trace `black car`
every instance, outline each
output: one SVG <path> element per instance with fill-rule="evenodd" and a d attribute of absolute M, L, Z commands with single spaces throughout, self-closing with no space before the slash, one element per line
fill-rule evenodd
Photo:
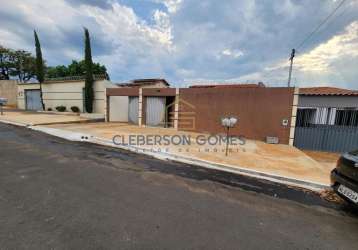
<path fill-rule="evenodd" d="M 352 203 L 358 207 L 358 150 L 350 153 L 346 153 L 341 156 L 337 162 L 337 166 L 331 173 L 331 181 L 332 187 L 336 193 L 349 202 Z"/>

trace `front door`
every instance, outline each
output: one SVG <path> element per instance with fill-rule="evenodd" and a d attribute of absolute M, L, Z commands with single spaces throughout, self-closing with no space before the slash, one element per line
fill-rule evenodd
<path fill-rule="evenodd" d="M 164 97 L 147 97 L 146 100 L 146 125 L 151 126 L 157 126 L 164 127 L 165 125 L 165 118 L 166 98 Z"/>
<path fill-rule="evenodd" d="M 138 120 L 139 120 L 138 116 L 139 112 L 139 98 L 137 97 L 129 97 L 128 114 L 128 118 L 129 122 L 134 124 L 138 124 Z"/>

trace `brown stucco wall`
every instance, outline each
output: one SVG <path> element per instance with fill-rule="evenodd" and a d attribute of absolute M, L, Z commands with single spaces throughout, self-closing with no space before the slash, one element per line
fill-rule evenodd
<path fill-rule="evenodd" d="M 147 88 L 142 90 L 143 92 L 142 91 L 143 96 L 155 96 L 160 97 L 171 96 L 175 96 L 175 88 Z"/>
<path fill-rule="evenodd" d="M 119 88 L 107 88 L 106 91 L 106 95 L 109 96 L 139 96 L 139 88 L 126 87 L 123 87 Z"/>
<path fill-rule="evenodd" d="M 239 118 L 238 125 L 230 130 L 232 135 L 242 135 L 249 139 L 261 140 L 264 141 L 267 136 L 274 136 L 279 138 L 280 143 L 284 144 L 288 144 L 290 127 L 282 125 L 282 119 L 288 119 L 290 124 L 293 100 L 294 88 L 242 87 L 244 88 L 190 88 L 180 89 L 179 95 L 180 99 L 179 106 L 179 130 L 193 130 L 199 132 L 209 133 L 213 134 L 224 133 L 225 131 L 220 122 L 220 118 L 224 116 L 235 116 Z M 187 128 L 191 126 L 188 122 L 194 125 L 193 129 Z M 188 117 L 192 116 L 193 123 Z"/>

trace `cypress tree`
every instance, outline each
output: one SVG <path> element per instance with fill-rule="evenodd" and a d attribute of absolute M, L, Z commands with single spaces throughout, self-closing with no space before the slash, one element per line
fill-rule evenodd
<path fill-rule="evenodd" d="M 93 76 L 93 71 L 92 67 L 93 65 L 91 51 L 90 39 L 89 32 L 87 28 L 84 28 L 85 36 L 85 74 L 86 72 L 85 79 L 85 104 L 86 112 L 91 113 L 93 112 L 93 102 L 94 96 L 93 85 L 94 81 Z"/>
<path fill-rule="evenodd" d="M 40 89 L 40 97 L 43 111 L 44 109 L 45 111 L 45 106 L 43 101 L 42 84 L 44 81 L 44 74 L 45 76 L 44 69 L 44 63 L 43 61 L 41 47 L 39 39 L 37 34 L 35 30 L 34 31 L 35 44 L 36 52 L 36 72 L 37 80 L 39 81 Z"/>

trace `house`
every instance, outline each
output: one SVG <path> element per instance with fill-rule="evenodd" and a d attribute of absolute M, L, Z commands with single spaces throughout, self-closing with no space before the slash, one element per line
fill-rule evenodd
<path fill-rule="evenodd" d="M 107 107 L 107 121 L 114 122 L 128 122 L 140 126 L 161 127 L 184 131 L 190 131 L 213 134 L 218 134 L 226 132 L 221 123 L 221 118 L 227 116 L 236 116 L 239 120 L 238 124 L 229 131 L 234 135 L 245 136 L 246 138 L 265 141 L 267 137 L 277 137 L 281 144 L 292 144 L 294 127 L 291 123 L 293 115 L 293 111 L 296 89 L 284 87 L 266 87 L 261 84 L 238 84 L 195 86 L 187 88 L 171 88 L 165 85 L 160 88 L 142 88 L 132 84 L 116 88 L 110 88 L 106 89 Z"/>
<path fill-rule="evenodd" d="M 358 91 L 331 87 L 313 87 L 309 88 L 300 88 L 297 112 L 296 123 L 295 141 L 294 145 L 301 149 L 305 149 L 326 151 L 341 152 L 353 150 L 358 148 Z"/>
<path fill-rule="evenodd" d="M 65 106 L 67 111 L 71 111 L 71 107 L 79 107 L 80 112 L 84 112 L 84 93 L 85 81 L 83 77 L 66 77 L 68 78 L 47 79 L 42 85 L 43 98 L 46 110 L 51 110 L 56 111 L 56 107 L 61 106 Z M 40 94 L 40 87 L 39 83 L 17 83 L 17 105 L 19 109 L 32 110 L 42 110 Z M 94 87 L 94 113 L 105 114 L 106 105 L 105 98 L 105 90 L 110 87 L 113 88 L 117 87 L 107 80 L 105 76 L 95 76 Z"/>
<path fill-rule="evenodd" d="M 168 82 L 164 79 L 135 79 L 137 80 L 133 80 L 127 83 L 121 83 L 115 84 L 119 87 L 126 87 L 145 88 L 165 88 L 170 86 Z"/>
<path fill-rule="evenodd" d="M 119 83 L 115 84 L 118 89 L 112 88 L 107 89 L 112 98 L 107 98 L 107 112 L 106 112 L 108 119 L 113 122 L 130 122 L 136 124 L 139 122 L 138 116 L 142 111 L 138 109 L 141 107 L 142 98 L 140 98 L 139 93 L 143 89 L 160 88 L 169 88 L 169 83 L 164 79 L 137 79 L 131 81 L 127 83 Z M 166 105 L 162 102 L 157 104 L 160 105 Z"/>

